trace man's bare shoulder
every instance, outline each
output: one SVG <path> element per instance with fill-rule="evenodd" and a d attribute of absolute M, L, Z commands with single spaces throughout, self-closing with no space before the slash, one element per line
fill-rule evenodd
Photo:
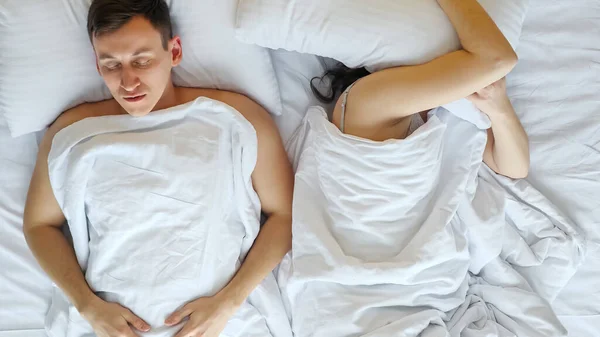
<path fill-rule="evenodd" d="M 49 133 L 55 134 L 61 130 L 77 122 L 87 118 L 102 116 L 123 114 L 120 105 L 113 99 L 103 101 L 92 103 L 84 103 L 68 110 L 61 114 L 54 122 L 49 129 Z"/>
<path fill-rule="evenodd" d="M 40 150 L 38 154 L 38 161 L 43 162 L 47 161 L 47 157 L 54 137 L 59 131 L 73 124 L 86 118 L 100 116 L 121 114 L 121 109 L 119 105 L 114 99 L 93 103 L 85 103 L 70 109 L 61 114 L 53 123 L 49 128 L 45 135 L 40 146 Z"/>
<path fill-rule="evenodd" d="M 191 88 L 177 87 L 178 94 L 179 100 L 179 104 L 184 104 L 194 100 L 200 97 L 204 97 L 223 102 L 227 104 L 233 101 L 238 101 L 242 99 L 247 97 L 241 94 L 230 91 L 216 89 L 198 88 Z"/>
<path fill-rule="evenodd" d="M 259 104 L 245 95 L 230 91 L 210 89 L 178 88 L 182 91 L 180 97 L 184 97 L 185 103 L 196 99 L 201 96 L 220 101 L 234 108 L 246 118 L 253 126 L 257 134 L 260 144 L 282 143 L 281 138 L 278 130 L 270 114 Z"/>
<path fill-rule="evenodd" d="M 213 89 L 187 88 L 178 88 L 180 98 L 182 104 L 192 101 L 199 97 L 205 97 L 219 101 L 231 106 L 239 112 L 253 124 L 264 119 L 271 120 L 269 113 L 259 104 L 250 98 L 242 94 L 230 91 Z"/>

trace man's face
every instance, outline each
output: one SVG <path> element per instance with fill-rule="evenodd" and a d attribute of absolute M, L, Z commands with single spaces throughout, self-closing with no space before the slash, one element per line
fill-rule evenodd
<path fill-rule="evenodd" d="M 135 17 L 117 31 L 101 35 L 100 37 L 93 37 L 93 43 L 97 59 L 98 70 L 115 99 L 128 114 L 135 116 L 143 116 L 151 112 L 163 95 L 167 86 L 171 84 L 171 71 L 173 67 L 178 65 L 181 59 L 181 48 L 180 39 L 176 37 L 169 41 L 167 50 L 164 49 L 160 32 L 154 28 L 150 22 L 142 17 Z"/>

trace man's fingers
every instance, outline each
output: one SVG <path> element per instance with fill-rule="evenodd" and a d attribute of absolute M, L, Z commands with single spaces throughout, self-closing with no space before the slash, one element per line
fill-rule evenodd
<path fill-rule="evenodd" d="M 192 311 L 188 309 L 187 305 L 171 314 L 165 321 L 166 326 L 171 326 L 179 324 L 185 317 L 189 316 L 192 312 Z"/>
<path fill-rule="evenodd" d="M 192 331 L 192 330 L 187 324 L 174 336 L 177 337 L 188 337 L 193 336 Z"/>
<path fill-rule="evenodd" d="M 120 331 L 119 336 L 130 337 L 140 337 L 136 334 L 135 334 L 133 330 L 128 326 L 126 326 Z"/>
<path fill-rule="evenodd" d="M 130 324 L 136 329 L 143 332 L 146 332 L 150 330 L 150 325 L 131 312 L 130 310 L 126 309 L 123 315 L 126 321 Z"/>

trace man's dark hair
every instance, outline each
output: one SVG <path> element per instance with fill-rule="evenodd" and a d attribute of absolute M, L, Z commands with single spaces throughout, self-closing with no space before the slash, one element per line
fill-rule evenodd
<path fill-rule="evenodd" d="M 168 41 L 173 37 L 172 27 L 169 10 L 168 6 L 164 0 L 93 0 L 88 15 L 87 27 L 90 40 L 104 34 L 116 31 L 126 24 L 133 18 L 139 16 L 143 17 L 149 21 L 161 34 L 163 47 L 166 51 L 168 45 Z"/>

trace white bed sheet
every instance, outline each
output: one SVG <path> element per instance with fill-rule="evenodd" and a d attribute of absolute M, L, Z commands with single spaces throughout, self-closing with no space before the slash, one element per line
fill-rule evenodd
<path fill-rule="evenodd" d="M 34 329 L 30 330 L 20 330 L 4 331 L 0 331 L 0 337 L 48 337 L 45 331 L 45 329 Z"/>
<path fill-rule="evenodd" d="M 600 32 L 600 3 L 596 0 L 533 0 L 524 28 L 521 45 L 518 51 L 521 62 L 509 77 L 509 93 L 530 137 L 532 153 L 532 168 L 529 181 L 581 227 L 587 235 L 588 253 L 584 264 L 553 305 L 573 337 L 596 337 L 600 335 L 600 266 L 600 48 L 597 43 Z M 5 126 L 0 126 L 0 337 L 44 337 L 44 318 L 51 292 L 51 284 L 29 252 L 21 232 L 23 207 L 37 148 L 37 135 L 32 135 L 11 139 Z M 317 104 L 307 84 L 311 77 L 320 75 L 324 68 L 318 57 L 275 50 L 272 54 L 281 88 L 285 116 L 275 118 L 285 141 L 300 122 L 309 105 Z"/>
<path fill-rule="evenodd" d="M 583 230 L 587 238 L 587 256 L 583 265 L 552 305 L 573 337 L 600 337 L 600 224 L 600 47 L 598 43 L 600 36 L 600 3 L 596 0 L 533 0 L 524 28 L 518 53 L 520 57 L 519 65 L 509 77 L 509 94 L 530 138 L 532 154 L 532 168 L 528 180 L 555 204 Z"/>
<path fill-rule="evenodd" d="M 523 30 L 519 51 L 520 63 L 509 77 L 509 93 L 531 140 L 532 169 L 528 180 L 554 203 L 583 230 L 587 237 L 587 255 L 584 263 L 553 305 L 572 337 L 600 337 L 600 291 L 597 286 L 600 282 L 600 48 L 597 43 L 600 32 L 600 3 L 596 0 L 533 0 Z M 302 95 L 311 94 L 307 79 L 321 75 L 310 56 L 292 56 L 279 51 L 273 55 L 285 101 L 292 101 L 296 104 L 277 120 L 285 139 L 296 128 L 305 112 L 308 100 Z M 282 68 L 292 69 L 292 73 L 283 73 Z M 302 81 L 294 84 L 289 80 Z M 311 99 L 310 103 L 319 104 Z"/>
<path fill-rule="evenodd" d="M 51 282 L 41 270 L 29 250 L 22 234 L 22 217 L 27 191 L 37 152 L 37 135 L 29 135 L 17 138 L 11 138 L 7 126 L 0 126 L 0 337 L 32 337 L 45 336 L 43 329 L 45 314 L 48 307 L 51 291 Z"/>

